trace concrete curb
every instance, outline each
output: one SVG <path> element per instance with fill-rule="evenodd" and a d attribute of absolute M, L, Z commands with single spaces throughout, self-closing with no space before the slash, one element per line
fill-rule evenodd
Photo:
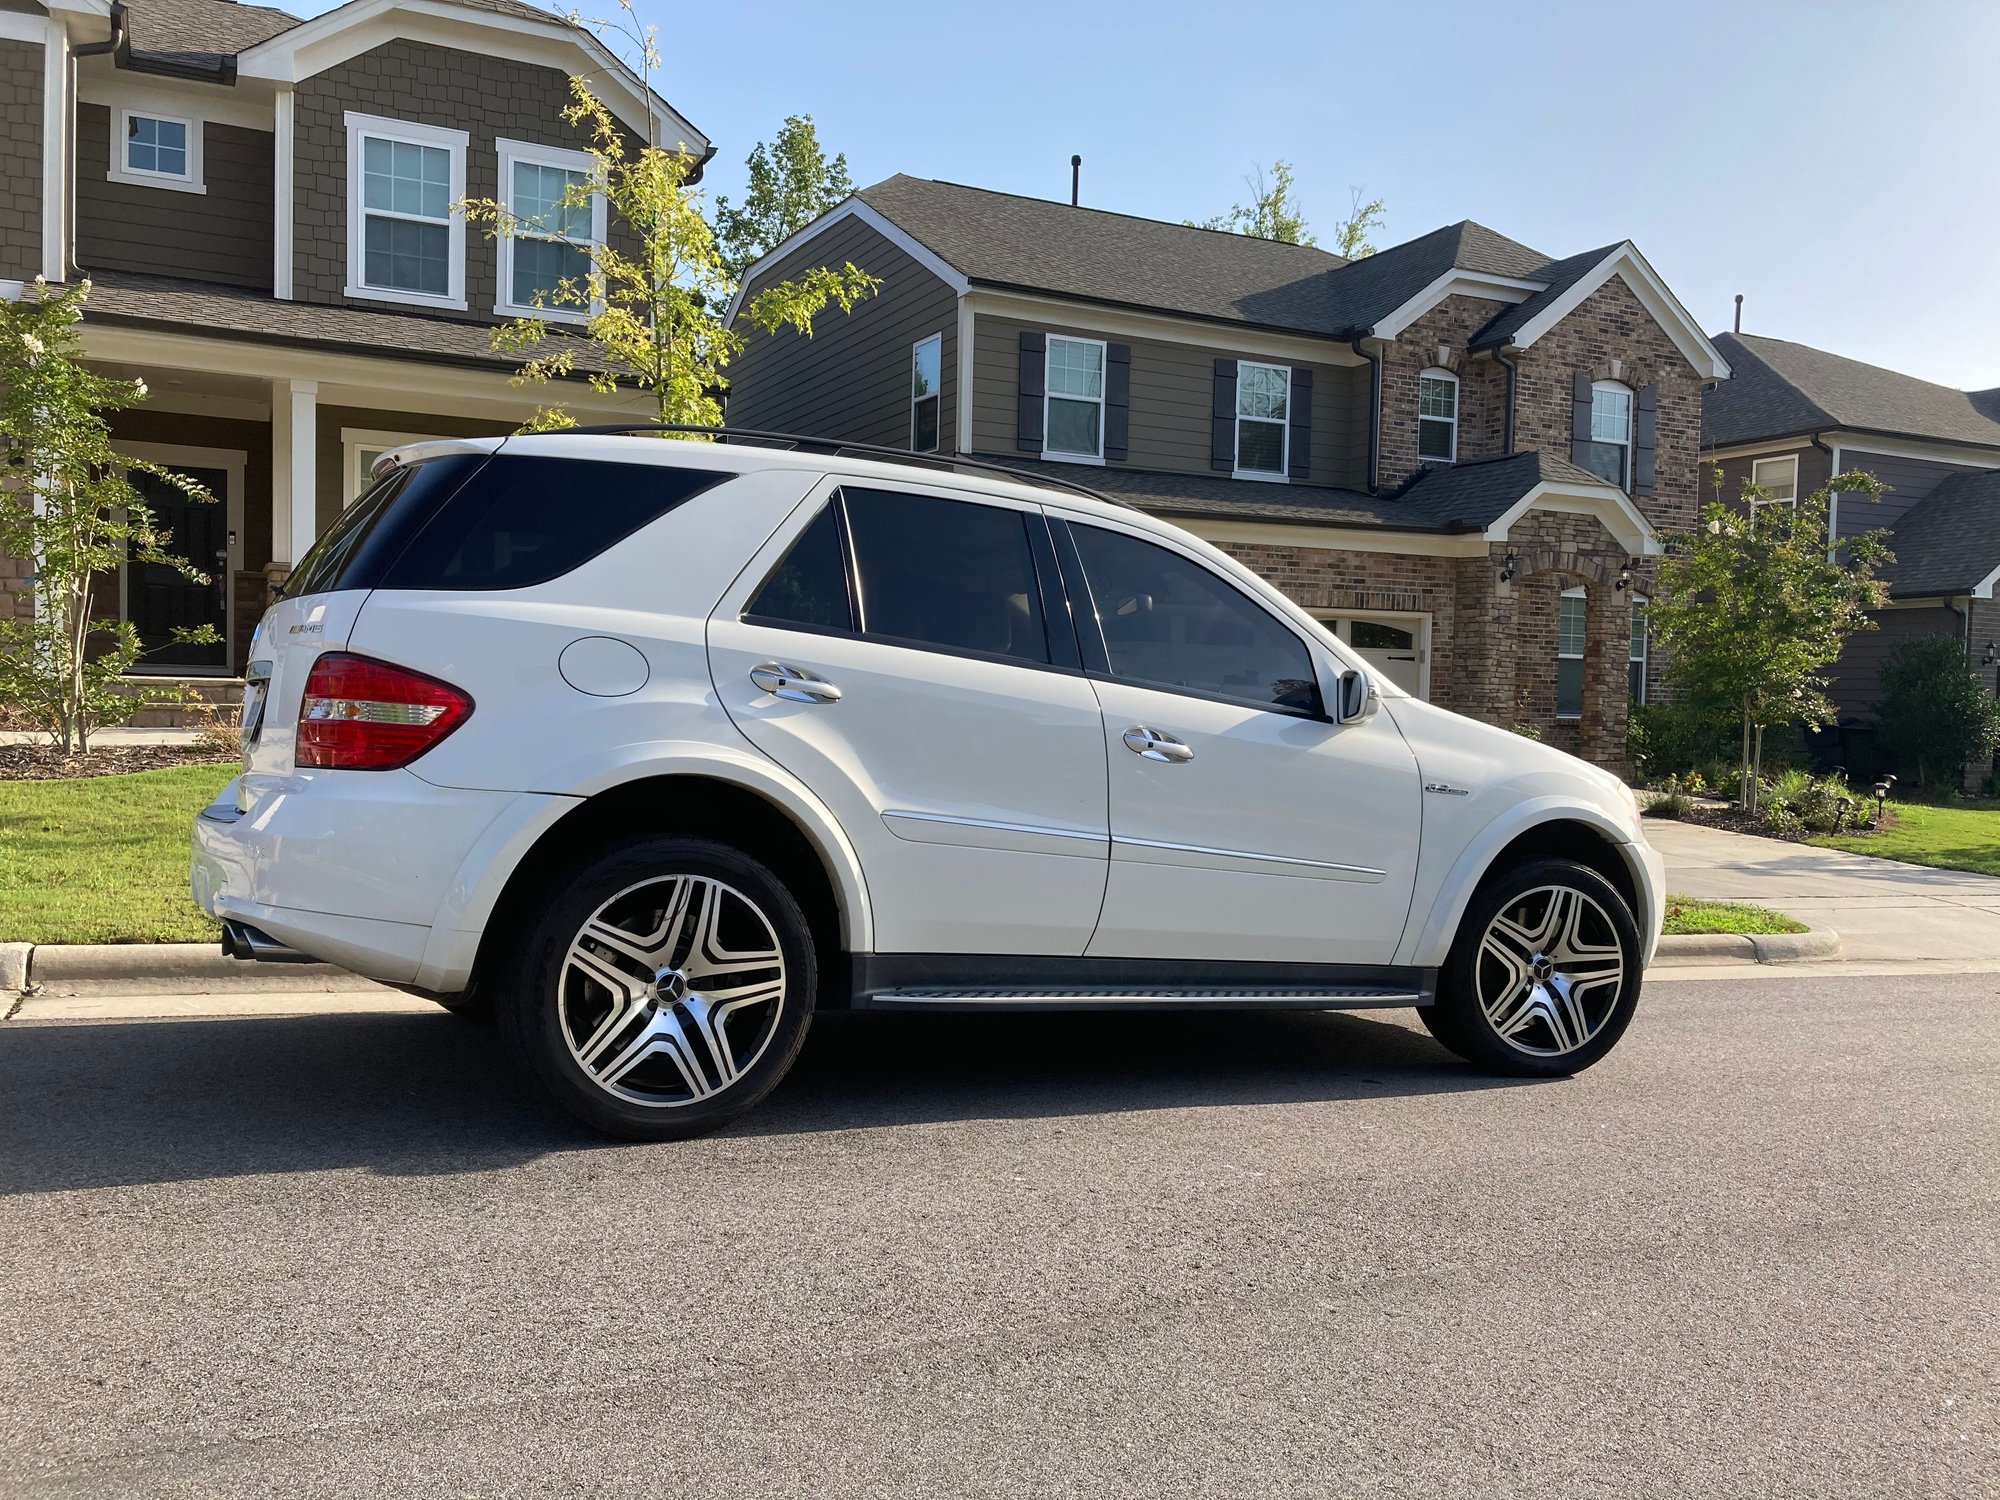
<path fill-rule="evenodd" d="M 174 994 L 372 991 L 381 987 L 335 966 L 324 964 L 267 964 L 226 958 L 217 944 L 190 944 L 0 945 L 0 995 L 31 989 L 50 995 Z"/>
<path fill-rule="evenodd" d="M 1668 967 L 1754 963 L 1775 964 L 1837 958 L 1841 952 L 1840 936 L 1830 929 L 1815 927 L 1803 933 L 1753 936 L 1738 934 L 1672 935 L 1661 937 L 1654 960 L 1655 966 Z"/>

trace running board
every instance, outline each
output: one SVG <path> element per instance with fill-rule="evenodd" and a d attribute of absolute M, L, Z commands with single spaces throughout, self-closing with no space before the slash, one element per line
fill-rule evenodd
<path fill-rule="evenodd" d="M 856 1010 L 953 1011 L 1105 1011 L 1129 1009 L 1308 1010 L 1417 1007 L 1431 1003 L 1431 997 L 1422 991 L 1387 989 L 1370 986 L 1335 986 L 1320 988 L 1089 989 L 1004 991 L 965 989 L 887 990 L 856 994 L 851 1007 Z"/>

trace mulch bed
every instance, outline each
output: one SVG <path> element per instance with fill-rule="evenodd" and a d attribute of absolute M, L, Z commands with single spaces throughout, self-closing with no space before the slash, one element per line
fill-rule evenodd
<path fill-rule="evenodd" d="M 85 756 L 64 756 L 56 746 L 45 744 L 0 746 L 0 780 L 37 780 L 116 775 L 193 764 L 226 764 L 240 759 L 240 755 L 223 747 L 194 744 L 122 746 L 94 748 Z"/>
<path fill-rule="evenodd" d="M 1773 830 L 1759 815 L 1748 814 L 1734 804 L 1697 801 L 1684 818 L 1673 820 L 1784 841 L 1805 843 L 1821 835 L 1812 833 L 1793 836 Z M 1858 835 L 1872 831 L 1850 823 L 1843 831 L 1843 835 Z M 1887 823 L 1894 823 L 1894 813 L 1887 816 Z"/>

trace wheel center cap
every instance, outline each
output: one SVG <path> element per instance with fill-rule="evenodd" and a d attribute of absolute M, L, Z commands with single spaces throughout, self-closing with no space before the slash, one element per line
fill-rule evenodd
<path fill-rule="evenodd" d="M 685 1000 L 689 993 L 688 979 L 682 971 L 675 969 L 662 969 L 656 973 L 653 988 L 655 993 L 661 1000 L 671 1003 Z"/>
<path fill-rule="evenodd" d="M 1544 955 L 1537 954 L 1531 959 L 1531 974 L 1536 983 L 1545 983 L 1552 978 L 1555 972 L 1553 961 Z"/>

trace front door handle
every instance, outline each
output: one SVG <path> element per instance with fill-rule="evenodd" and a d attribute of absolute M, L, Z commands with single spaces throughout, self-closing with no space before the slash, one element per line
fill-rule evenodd
<path fill-rule="evenodd" d="M 843 696 L 839 687 L 806 669 L 784 663 L 764 663 L 752 668 L 750 674 L 752 682 L 763 691 L 783 700 L 806 703 L 828 703 L 837 701 Z"/>
<path fill-rule="evenodd" d="M 1123 741 L 1128 748 L 1143 758 L 1158 762 L 1183 763 L 1193 760 L 1194 752 L 1191 747 L 1174 737 L 1145 725 L 1135 725 L 1123 733 Z"/>

